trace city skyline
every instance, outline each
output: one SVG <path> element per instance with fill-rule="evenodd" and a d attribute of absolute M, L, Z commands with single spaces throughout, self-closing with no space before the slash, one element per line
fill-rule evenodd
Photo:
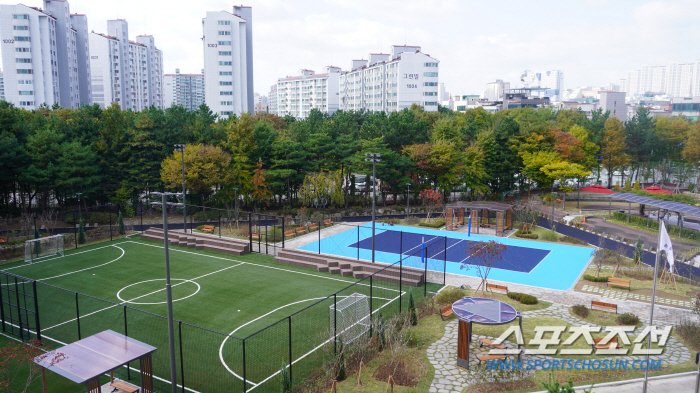
<path fill-rule="evenodd" d="M 440 81 L 445 83 L 446 90 L 454 94 L 481 94 L 487 83 L 500 79 L 516 85 L 523 70 L 559 69 L 565 74 L 565 88 L 616 83 L 639 64 L 662 65 L 672 62 L 687 63 L 696 61 L 700 56 L 693 53 L 693 37 L 700 37 L 700 27 L 691 20 L 696 11 L 700 11 L 700 4 L 691 1 L 647 2 L 588 0 L 574 6 L 550 1 L 527 3 L 509 3 L 508 11 L 496 16 L 491 5 L 474 2 L 442 1 L 428 7 L 418 1 L 370 3 L 251 1 L 243 5 L 252 6 L 256 22 L 253 28 L 254 42 L 255 90 L 264 94 L 278 79 L 303 68 L 319 70 L 331 64 L 347 71 L 350 67 L 349 59 L 365 58 L 367 53 L 384 51 L 391 45 L 417 45 L 425 48 L 426 53 L 441 60 Z M 158 38 L 158 46 L 164 53 L 164 73 L 173 73 L 177 67 L 184 73 L 198 73 L 204 67 L 201 22 L 207 11 L 231 10 L 233 3 L 219 0 L 201 1 L 193 8 L 191 2 L 173 1 L 163 8 L 163 3 L 125 0 L 117 4 L 72 0 L 70 11 L 88 15 L 88 31 L 107 32 L 107 19 L 126 18 L 134 35 L 148 34 Z M 28 0 L 25 5 L 42 8 L 42 1 Z M 525 17 L 539 22 L 523 23 Z M 668 40 L 668 36 L 685 38 Z"/>

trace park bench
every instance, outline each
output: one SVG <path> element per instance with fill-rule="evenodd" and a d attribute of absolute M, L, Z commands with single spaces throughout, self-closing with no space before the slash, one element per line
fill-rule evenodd
<path fill-rule="evenodd" d="M 118 389 L 127 393 L 134 393 L 139 392 L 140 388 L 124 382 L 120 381 L 115 381 L 114 379 L 113 370 L 110 374 L 110 387 L 115 388 L 111 391 L 114 392 Z"/>
<path fill-rule="evenodd" d="M 440 316 L 443 321 L 451 315 L 453 314 L 452 305 L 450 304 L 440 309 L 439 312 Z"/>
<path fill-rule="evenodd" d="M 508 293 L 508 289 L 507 286 L 499 285 L 495 284 L 487 283 L 487 290 L 499 292 L 502 292 L 506 294 Z"/>
<path fill-rule="evenodd" d="M 202 228 L 202 232 L 211 233 L 213 234 L 214 230 L 215 227 L 211 225 L 204 225 Z"/>
<path fill-rule="evenodd" d="M 0 236 L 0 244 L 6 243 L 8 242 L 8 238 L 3 236 Z"/>
<path fill-rule="evenodd" d="M 251 239 L 255 240 L 259 240 L 260 238 L 260 234 L 258 233 L 252 233 L 251 235 Z"/>
<path fill-rule="evenodd" d="M 479 362 L 479 363 L 484 362 L 491 360 L 502 360 L 506 359 L 506 356 L 501 354 L 502 355 L 487 355 L 479 356 L 477 355 L 476 357 Z"/>
<path fill-rule="evenodd" d="M 325 219 L 324 221 L 324 225 L 329 225 L 333 224 L 333 221 L 329 218 L 330 219 Z"/>
<path fill-rule="evenodd" d="M 606 311 L 615 311 L 616 314 L 617 312 L 617 305 L 615 304 L 597 301 L 593 300 L 591 303 L 591 309 L 596 308 Z"/>
<path fill-rule="evenodd" d="M 289 231 L 285 231 L 284 234 L 285 237 L 291 237 L 295 236 L 295 231 L 293 230 L 287 230 Z"/>
<path fill-rule="evenodd" d="M 308 225 L 308 227 L 309 231 L 314 230 L 318 228 L 318 224 L 314 224 L 316 223 Z"/>
<path fill-rule="evenodd" d="M 627 288 L 629 293 L 631 286 L 631 281 L 612 277 L 609 277 L 608 280 L 607 285 L 609 286 L 611 285 L 620 287 Z"/>
<path fill-rule="evenodd" d="M 483 347 L 485 345 L 495 348 L 500 349 L 506 349 L 506 346 L 502 344 L 494 344 L 494 342 L 488 339 L 481 339 L 480 341 L 479 339 L 480 345 L 480 347 Z"/>
<path fill-rule="evenodd" d="M 592 344 L 592 348 L 597 349 L 618 349 L 623 347 L 618 343 L 618 337 L 614 337 L 606 344 L 600 344 L 600 342 L 604 339 L 602 338 L 594 338 L 594 344 Z"/>
<path fill-rule="evenodd" d="M 301 234 L 307 232 L 307 230 L 303 227 L 299 227 L 295 229 L 295 231 L 297 234 Z"/>

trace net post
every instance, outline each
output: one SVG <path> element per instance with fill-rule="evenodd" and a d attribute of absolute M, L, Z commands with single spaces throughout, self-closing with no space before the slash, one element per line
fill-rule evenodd
<path fill-rule="evenodd" d="M 76 313 L 76 317 L 78 331 L 78 335 L 79 341 L 81 338 L 80 317 L 79 307 L 78 294 L 79 296 L 78 292 L 75 292 L 75 297 Z"/>
<path fill-rule="evenodd" d="M 243 392 L 245 393 L 247 392 L 246 367 L 246 341 L 244 338 L 242 341 L 242 347 L 243 367 Z M 249 216 L 250 218 L 250 214 L 249 212 Z"/>
<path fill-rule="evenodd" d="M 334 313 L 333 311 L 334 319 L 334 330 L 333 328 L 334 336 L 334 355 L 337 355 L 337 293 L 333 293 L 334 301 Z"/>
<path fill-rule="evenodd" d="M 180 354 L 181 378 L 181 382 L 182 392 L 185 393 L 185 389 L 184 368 L 183 345 L 182 344 L 182 322 L 178 320 L 178 329 Z"/>
<path fill-rule="evenodd" d="M 369 311 L 370 337 L 372 337 L 373 333 L 373 325 L 372 321 L 373 307 L 373 275 L 370 275 L 370 294 Z"/>
<path fill-rule="evenodd" d="M 76 250 L 78 248 L 77 233 L 77 227 L 75 225 L 75 211 L 73 211 L 73 215 L 74 229 L 74 234 L 75 246 Z"/>
<path fill-rule="evenodd" d="M 292 365 L 293 361 L 292 348 L 292 331 L 291 314 L 288 318 L 289 346 L 289 372 L 290 382 L 292 379 Z"/>
<path fill-rule="evenodd" d="M 443 279 L 443 285 L 447 284 L 446 283 L 446 263 L 447 245 L 447 238 L 445 235 L 444 240 L 445 238 L 444 247 L 444 260 Z"/>
<path fill-rule="evenodd" d="M 37 285 L 35 279 L 33 282 L 32 280 L 32 285 L 34 294 L 33 298 L 34 302 L 34 307 L 35 313 L 34 311 L 35 319 L 35 324 L 37 340 L 41 343 L 41 331 L 40 326 L 39 311 L 37 293 Z M 1 301 L 0 304 L 2 304 Z"/>

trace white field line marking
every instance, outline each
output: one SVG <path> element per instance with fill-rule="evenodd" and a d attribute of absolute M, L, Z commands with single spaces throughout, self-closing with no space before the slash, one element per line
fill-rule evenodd
<path fill-rule="evenodd" d="M 334 278 L 325 276 L 302 272 L 295 271 L 271 266 L 267 266 L 249 262 L 215 256 L 180 250 L 170 248 L 171 251 L 176 251 L 184 253 L 196 255 L 210 258 L 219 259 L 227 261 L 237 262 L 254 266 L 271 269 L 277 270 L 319 278 L 347 283 L 349 287 L 349 285 L 353 284 L 365 286 L 370 286 L 367 284 Z M 164 248 L 164 247 L 132 241 L 128 241 L 135 244 L 158 248 Z M 398 292 L 400 291 L 396 289 L 386 288 L 382 288 L 391 291 Z M 393 266 L 388 264 L 387 264 L 387 266 Z"/>
<path fill-rule="evenodd" d="M 316 351 L 323 346 L 331 342 L 330 338 L 318 346 L 314 348 L 310 351 L 293 361 L 292 364 L 296 363 Z M 252 388 L 247 391 L 251 391 L 258 386 L 264 383 L 274 377 L 280 373 L 279 370 L 274 373 L 262 381 L 257 384 Z M 389 304 L 393 303 L 395 300 L 399 299 L 399 295 L 373 312 L 373 314 L 380 310 L 382 308 Z M 251 383 L 253 382 L 248 382 Z"/>
<path fill-rule="evenodd" d="M 68 345 L 68 344 L 58 340 L 45 335 L 42 332 L 42 337 L 64 346 Z M 157 376 L 154 374 L 151 376 L 156 379 L 166 383 L 170 383 L 170 381 L 163 378 Z M 128 368 L 132 371 L 136 372 L 140 374 L 140 370 L 135 368 L 125 365 L 121 367 Z M 23 330 L 36 335 L 36 332 L 26 328 L 20 328 Z M 185 387 L 185 389 L 194 393 L 202 393 L 198 391 L 190 388 Z M 4 336 L 16 341 L 20 341 L 12 337 L 3 334 Z M 16 327 L 18 326 L 5 321 L 5 324 Z M 182 388 L 182 385 L 178 384 L 175 386 Z M 47 352 L 43 348 L 42 351 Z M 106 377 L 110 375 L 105 374 Z"/>
<path fill-rule="evenodd" d="M 36 279 L 36 281 L 42 281 L 56 278 L 76 273 L 88 270 L 107 265 L 111 263 L 115 262 L 120 259 L 125 255 L 125 251 L 122 248 L 115 245 L 111 245 L 111 247 L 113 247 L 117 248 L 122 251 L 122 254 L 117 258 L 109 262 L 99 265 L 67 273 L 51 277 L 46 278 Z"/>
<path fill-rule="evenodd" d="M 107 245 L 109 246 L 105 246 L 88 250 L 83 251 L 69 254 L 68 255 L 56 257 L 40 261 L 35 263 L 22 265 L 17 266 L 5 269 L 1 269 L 5 271 L 24 267 L 32 266 L 37 264 L 46 262 L 61 258 L 63 258 L 76 255 L 93 251 L 105 248 L 115 246 L 113 245 Z"/>
<path fill-rule="evenodd" d="M 161 289 L 139 296 L 135 298 L 124 301 L 102 309 L 80 316 L 82 318 L 119 306 L 132 302 L 135 300 L 154 294 L 165 290 L 167 288 L 161 288 Z M 210 275 L 242 265 L 241 263 L 213 272 L 179 283 L 171 286 L 171 288 L 181 285 L 187 282 L 193 281 Z M 73 319 L 65 321 L 56 325 L 43 329 L 44 331 L 69 323 L 78 319 L 79 318 L 73 318 Z"/>
<path fill-rule="evenodd" d="M 230 369 L 223 358 L 223 348 L 229 337 L 242 328 L 281 309 L 297 304 L 310 301 L 327 299 L 329 297 L 320 297 L 318 298 L 312 298 L 290 303 L 273 310 L 250 321 L 238 327 L 228 335 L 223 340 L 219 350 L 219 358 L 224 367 L 232 374 L 243 382 L 243 378 Z M 263 383 L 276 374 L 273 375 L 257 384 L 249 380 L 244 381 L 255 387 L 262 383 Z M 381 308 L 392 302 L 398 298 L 390 299 L 375 297 L 373 299 L 389 300 L 386 304 L 380 307 Z M 329 340 L 320 345 L 323 345 L 331 340 Z M 342 296 L 346 298 L 352 295 Z M 318 347 L 311 351 L 314 352 Z"/>

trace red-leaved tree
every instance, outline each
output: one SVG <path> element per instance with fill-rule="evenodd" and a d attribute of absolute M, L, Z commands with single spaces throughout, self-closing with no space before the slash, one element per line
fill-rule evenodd
<path fill-rule="evenodd" d="M 19 392 L 26 393 L 32 382 L 40 377 L 42 367 L 35 363 L 33 359 L 37 358 L 51 366 L 55 365 L 64 359 L 65 355 L 61 353 L 46 353 L 42 350 L 40 341 L 35 340 L 24 343 L 10 341 L 7 346 L 0 348 L 0 391 L 5 392 Z M 26 373 L 28 379 L 24 380 L 17 379 L 22 373 Z M 44 350 L 48 350 L 47 346 Z"/>
<path fill-rule="evenodd" d="M 507 249 L 506 245 L 496 241 L 491 240 L 483 242 L 471 242 L 465 251 L 468 257 L 461 262 L 460 269 L 475 269 L 481 281 L 474 294 L 481 289 L 483 295 L 485 295 L 487 279 L 491 269 L 496 262 L 503 259 L 503 252 Z"/>
<path fill-rule="evenodd" d="M 431 189 L 426 189 L 420 192 L 419 197 L 423 204 L 428 210 L 427 218 L 427 222 L 430 222 L 431 214 L 434 211 L 443 207 L 443 195 Z"/>

